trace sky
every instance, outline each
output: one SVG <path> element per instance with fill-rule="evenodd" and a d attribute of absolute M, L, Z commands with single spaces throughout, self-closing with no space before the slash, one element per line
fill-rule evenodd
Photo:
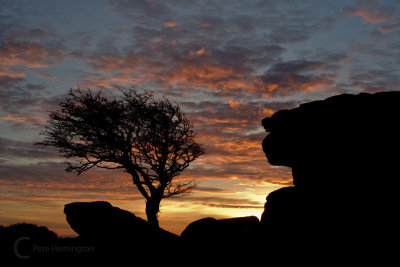
<path fill-rule="evenodd" d="M 292 183 L 290 168 L 269 165 L 260 144 L 266 134 L 261 125 L 261 120 L 279 110 L 293 108 L 303 103 L 339 94 L 399 90 L 400 68 L 400 1 L 396 0 L 280 0 L 214 1 L 200 0 L 188 1 L 106 0 L 34 1 L 0 0 L 0 224 L 28 222 L 46 226 L 61 236 L 76 236 L 65 220 L 64 205 L 71 202 L 104 200 L 144 218 L 144 201 L 127 174 L 121 171 L 93 169 L 79 176 L 65 172 L 64 160 L 55 149 L 32 145 L 43 138 L 40 134 L 48 118 L 49 111 L 55 110 L 71 88 L 102 90 L 111 94 L 119 87 L 151 90 L 159 97 L 164 96 L 180 105 L 197 133 L 197 141 L 205 147 L 207 152 L 189 166 L 178 179 L 195 179 L 199 185 L 190 195 L 180 198 L 162 200 L 159 218 L 161 227 L 178 235 L 192 221 L 206 217 L 223 218 L 254 215 L 260 217 L 268 193 Z"/>

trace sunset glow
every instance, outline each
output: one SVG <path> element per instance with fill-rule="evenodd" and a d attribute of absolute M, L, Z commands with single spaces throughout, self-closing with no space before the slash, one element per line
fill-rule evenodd
<path fill-rule="evenodd" d="M 397 0 L 307 1 L 206 1 L 135 1 L 113 0 L 85 1 L 17 1 L 0 2 L 0 224 L 28 222 L 44 225 L 62 236 L 76 236 L 64 218 L 63 207 L 70 202 L 103 200 L 145 219 L 145 201 L 133 184 L 130 176 L 122 171 L 93 169 L 79 176 L 65 172 L 64 160 L 55 149 L 35 146 L 48 119 L 48 112 L 56 109 L 71 88 L 102 90 L 107 96 L 118 95 L 118 88 L 131 87 L 153 91 L 157 97 L 166 97 L 180 106 L 194 126 L 198 142 L 204 145 L 206 153 L 193 163 L 177 179 L 195 180 L 199 185 L 189 196 L 161 201 L 160 226 L 178 235 L 192 221 L 206 217 L 224 218 L 255 215 L 259 218 L 264 209 L 265 199 L 270 192 L 292 183 L 291 169 L 269 165 L 260 145 L 266 134 L 261 124 L 261 120 L 279 110 L 295 107 L 302 103 L 338 94 L 398 90 L 400 75 L 400 4 Z"/>

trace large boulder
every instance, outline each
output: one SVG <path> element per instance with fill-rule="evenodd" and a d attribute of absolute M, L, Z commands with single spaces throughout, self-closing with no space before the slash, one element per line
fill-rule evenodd
<path fill-rule="evenodd" d="M 254 216 L 249 216 L 245 217 L 229 218 L 225 219 L 205 218 L 190 223 L 182 233 L 180 237 L 183 246 L 196 249 L 206 253 L 220 253 L 228 251 L 232 252 L 237 250 L 242 251 L 249 249 L 254 246 L 257 237 L 257 233 L 259 226 L 259 219 Z"/>
<path fill-rule="evenodd" d="M 198 243 L 202 243 L 210 241 L 208 240 L 213 240 L 215 239 L 218 232 L 217 226 L 218 224 L 217 220 L 215 218 L 207 217 L 208 218 L 203 218 L 195 221 L 189 224 L 180 235 L 180 239 L 185 242 Z"/>
<path fill-rule="evenodd" d="M 64 208 L 64 212 L 66 215 L 66 221 L 70 224 L 71 228 L 83 238 L 92 238 L 108 236 L 115 236 L 116 234 L 130 232 L 134 231 L 141 232 L 143 228 L 151 229 L 145 220 L 137 217 L 132 213 L 117 207 L 113 207 L 110 203 L 102 201 L 98 201 L 94 202 L 77 202 L 66 204 Z"/>
<path fill-rule="evenodd" d="M 64 210 L 67 221 L 73 230 L 78 233 L 81 239 L 94 245 L 99 256 L 108 255 L 129 256 L 133 256 L 134 254 L 153 253 L 153 249 L 161 244 L 170 244 L 157 251 L 160 255 L 170 248 L 174 247 L 179 237 L 163 229 L 152 226 L 146 221 L 136 216 L 130 212 L 117 207 L 113 207 L 110 203 L 102 201 L 95 202 L 78 202 L 66 204 Z"/>

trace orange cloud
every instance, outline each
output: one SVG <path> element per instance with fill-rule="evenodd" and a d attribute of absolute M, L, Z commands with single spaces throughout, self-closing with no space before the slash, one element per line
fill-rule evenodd
<path fill-rule="evenodd" d="M 16 66 L 21 65 L 25 66 L 29 68 L 44 68 L 55 63 L 57 61 L 63 58 L 64 55 L 62 51 L 58 50 L 51 50 L 46 48 L 42 45 L 38 43 L 22 43 L 14 44 L 7 42 L 0 48 L 0 61 L 3 66 Z"/>
<path fill-rule="evenodd" d="M 234 109 L 239 107 L 243 102 L 242 100 L 240 101 L 236 101 L 232 99 L 230 99 L 229 102 L 229 106 Z"/>
<path fill-rule="evenodd" d="M 292 93 L 301 92 L 309 92 L 318 90 L 326 88 L 333 85 L 334 81 L 330 75 L 324 76 L 323 75 L 317 76 L 305 76 L 292 73 L 284 73 L 281 75 L 273 75 L 268 77 L 262 78 L 256 78 L 259 80 L 259 84 L 263 87 L 262 91 L 264 97 L 268 98 L 275 95 L 288 95 Z"/>
<path fill-rule="evenodd" d="M 179 24 L 175 21 L 171 20 L 166 20 L 162 23 L 166 26 L 169 27 L 175 27 Z"/>
<path fill-rule="evenodd" d="M 64 53 L 58 49 L 48 49 L 42 45 L 38 43 L 11 43 L 6 41 L 0 48 L 0 75 L 11 77 L 25 77 L 25 72 L 26 72 L 23 68 L 35 69 L 36 68 L 46 68 L 60 61 L 64 57 Z M 16 67 L 20 67 L 16 69 L 11 69 L 11 67 Z"/>
<path fill-rule="evenodd" d="M 202 24 L 201 25 L 202 28 L 207 28 L 212 27 L 212 25 L 207 23 L 204 23 Z"/>
<path fill-rule="evenodd" d="M 21 78 L 25 77 L 25 73 L 19 70 L 13 69 L 15 70 L 9 70 L 8 66 L 0 65 L 0 76 L 7 76 L 13 78 Z"/>
<path fill-rule="evenodd" d="M 191 56 L 205 56 L 211 54 L 208 52 L 203 48 L 202 48 L 196 51 L 190 51 L 189 54 Z"/>
<path fill-rule="evenodd" d="M 47 120 L 47 118 L 42 114 L 38 114 L 33 113 L 29 114 L 11 115 L 0 117 L 0 120 L 2 120 L 17 123 L 17 125 L 22 125 L 20 126 L 28 125 L 32 125 L 43 126 Z"/>
<path fill-rule="evenodd" d="M 180 67 L 174 69 L 161 78 L 169 85 L 178 83 L 184 86 L 199 87 L 215 90 L 224 88 L 231 89 L 236 89 L 240 86 L 247 86 L 245 75 L 248 71 L 246 67 L 236 67 L 220 64 L 201 62 L 203 63 L 191 63 L 185 64 Z"/>

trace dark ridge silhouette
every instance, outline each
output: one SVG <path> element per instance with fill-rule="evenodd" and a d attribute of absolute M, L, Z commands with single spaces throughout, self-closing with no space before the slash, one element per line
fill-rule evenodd
<path fill-rule="evenodd" d="M 285 233 L 283 238 L 279 235 L 269 236 L 276 241 L 287 238 L 294 244 L 308 240 L 312 245 L 306 246 L 310 250 L 315 250 L 338 255 L 349 253 L 355 248 L 362 250 L 365 256 L 370 252 L 375 253 L 384 247 L 388 249 L 390 237 L 397 232 L 398 226 L 397 212 L 399 208 L 399 203 L 397 181 L 400 156 L 399 122 L 400 118 L 400 92 L 382 92 L 373 94 L 342 95 L 331 97 L 322 101 L 316 101 L 301 105 L 297 108 L 279 111 L 261 122 L 268 133 L 263 142 L 263 149 L 270 164 L 287 166 L 292 168 L 294 187 L 281 189 L 269 195 L 261 221 L 268 231 L 290 227 L 290 231 Z"/>
<path fill-rule="evenodd" d="M 57 235 L 43 226 L 38 226 L 34 224 L 26 223 L 20 223 L 7 226 L 0 226 L 1 248 L 2 255 L 8 256 L 13 254 L 14 244 L 16 240 L 21 240 L 18 243 L 18 248 L 17 252 L 24 257 L 24 256 L 32 253 L 32 248 L 30 245 L 33 243 L 40 245 L 50 244 L 55 242 L 57 238 Z"/>
<path fill-rule="evenodd" d="M 55 262 L 59 255 L 58 255 L 57 251 L 50 251 L 52 247 L 56 247 L 60 240 L 54 232 L 47 229 L 47 227 L 41 226 L 37 226 L 36 224 L 26 223 L 19 223 L 7 226 L 0 226 L 0 248 L 1 262 L 12 265 L 17 265 L 25 263 L 40 262 Z M 49 248 L 49 253 L 45 252 L 43 248 Z"/>

